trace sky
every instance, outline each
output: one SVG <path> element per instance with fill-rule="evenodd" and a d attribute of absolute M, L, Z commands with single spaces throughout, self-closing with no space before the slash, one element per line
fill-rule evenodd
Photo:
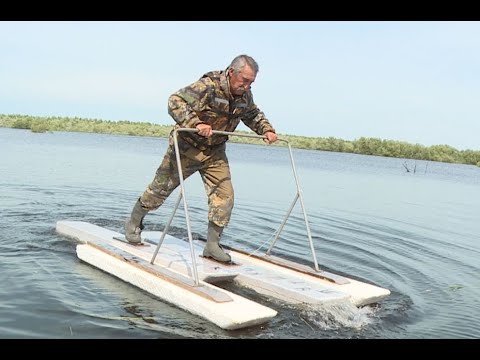
<path fill-rule="evenodd" d="M 208 71 L 225 69 L 236 55 L 248 54 L 258 62 L 260 69 L 252 88 L 255 103 L 264 113 L 279 134 L 315 137 L 331 137 L 348 140 L 370 137 L 425 145 L 448 145 L 460 150 L 480 150 L 480 21 L 458 21 L 1 21 L 0 26 L 0 114 L 73 117 L 118 121 L 125 120 L 170 125 L 174 124 L 167 111 L 167 100 L 172 93 L 195 81 Z M 242 123 L 237 130 L 250 130 Z"/>

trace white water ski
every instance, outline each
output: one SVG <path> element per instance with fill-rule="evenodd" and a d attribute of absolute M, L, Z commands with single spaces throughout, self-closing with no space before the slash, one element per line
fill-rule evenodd
<path fill-rule="evenodd" d="M 242 286 L 248 287 L 261 294 L 276 298 L 294 304 L 302 303 L 313 304 L 347 300 L 358 306 L 377 302 L 390 294 L 389 290 L 370 284 L 324 271 L 319 272 L 307 266 L 272 256 L 254 256 L 232 249 L 227 250 L 235 264 L 224 264 L 202 257 L 204 242 L 197 240 L 193 241 L 196 268 L 193 268 L 190 244 L 186 241 L 166 235 L 152 265 L 151 261 L 162 232 L 145 231 L 141 234 L 145 245 L 135 246 L 125 242 L 123 234 L 86 222 L 63 220 L 57 222 L 56 228 L 57 232 L 78 240 L 81 244 L 77 245 L 77 254 L 80 259 L 144 290 L 164 300 L 210 321 L 225 329 L 236 329 L 263 323 L 275 316 L 277 311 L 223 289 L 214 285 L 224 281 L 233 281 Z M 199 280 L 197 285 L 194 280 L 195 269 Z"/>

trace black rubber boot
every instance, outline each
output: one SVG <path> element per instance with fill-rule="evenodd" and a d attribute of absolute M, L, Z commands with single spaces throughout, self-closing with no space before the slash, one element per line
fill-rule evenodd
<path fill-rule="evenodd" d="M 219 244 L 220 240 L 220 237 L 222 233 L 224 228 L 216 225 L 214 222 L 209 221 L 208 227 L 208 231 L 207 242 L 204 249 L 203 254 L 204 257 L 212 258 L 220 262 L 224 262 L 226 263 L 231 262 L 231 257 L 223 251 Z"/>
<path fill-rule="evenodd" d="M 125 225 L 125 237 L 128 242 L 135 244 L 141 243 L 141 232 L 144 228 L 143 223 L 143 219 L 148 212 L 148 210 L 144 209 L 141 204 L 139 198 L 134 206 L 130 217 L 126 220 Z"/>

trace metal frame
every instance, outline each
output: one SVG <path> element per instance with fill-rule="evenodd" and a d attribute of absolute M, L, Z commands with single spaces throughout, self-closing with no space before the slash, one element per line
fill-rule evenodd
<path fill-rule="evenodd" d="M 186 196 L 178 142 L 178 132 L 190 132 L 194 133 L 199 131 L 197 129 L 189 128 L 179 128 L 174 130 L 173 138 L 180 182 L 180 186 L 181 190 L 171 215 L 166 224 L 153 255 L 150 263 L 153 264 L 163 241 L 181 201 L 183 199 L 184 210 L 192 259 L 193 271 L 195 285 L 199 286 L 199 282 L 192 237 Z M 317 261 L 305 208 L 302 192 L 300 188 L 299 181 L 294 162 L 291 145 L 287 140 L 278 138 L 277 141 L 282 141 L 286 143 L 288 147 L 290 159 L 297 191 L 293 201 L 287 213 L 279 227 L 276 231 L 268 250 L 265 255 L 270 255 L 272 249 L 285 225 L 297 201 L 300 200 L 310 246 L 313 258 L 315 270 L 320 273 Z M 252 134 L 246 134 L 213 130 L 212 133 L 214 134 L 265 139 L 265 136 Z"/>

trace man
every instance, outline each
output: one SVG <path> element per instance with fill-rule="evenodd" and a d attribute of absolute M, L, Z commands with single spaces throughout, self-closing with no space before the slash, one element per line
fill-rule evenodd
<path fill-rule="evenodd" d="M 176 123 L 175 128 L 196 128 L 198 132 L 178 132 L 178 141 L 181 163 L 184 179 L 199 171 L 208 197 L 208 229 L 207 242 L 202 255 L 223 262 L 231 262 L 231 257 L 220 248 L 220 237 L 231 216 L 234 202 L 234 193 L 226 151 L 227 135 L 212 134 L 213 130 L 233 132 L 241 121 L 256 133 L 264 136 L 264 141 L 271 144 L 277 140 L 275 130 L 254 102 L 250 88 L 259 70 L 258 64 L 251 56 L 240 55 L 234 58 L 226 70 L 208 72 L 197 81 L 171 95 L 168 101 L 168 112 Z M 169 139 L 169 147 L 152 181 L 134 205 L 131 215 L 125 223 L 125 238 L 132 244 L 141 244 L 141 232 L 143 228 L 143 219 L 148 212 L 159 208 L 180 183 L 175 153 L 172 130 Z"/>

